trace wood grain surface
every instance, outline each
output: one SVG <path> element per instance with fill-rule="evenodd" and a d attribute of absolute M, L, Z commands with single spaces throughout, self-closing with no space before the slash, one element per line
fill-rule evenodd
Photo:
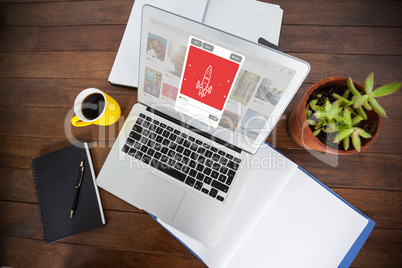
<path fill-rule="evenodd" d="M 90 143 L 96 174 L 100 170 L 121 127 L 133 104 L 137 102 L 136 89 L 112 86 L 107 82 L 134 0 L 96 0 L 80 1 L 58 0 L 0 0 L 0 172 L 1 176 L 0 199 L 0 265 L 14 267 L 203 267 L 206 266 L 148 215 L 101 189 L 101 196 L 107 222 L 106 226 L 73 236 L 50 245 L 45 245 L 30 164 L 31 159 L 69 145 L 72 137 L 77 140 L 84 140 Z M 389 118 L 384 119 L 378 140 L 366 151 L 356 155 L 332 159 L 332 165 L 318 159 L 313 153 L 295 145 L 287 133 L 286 119 L 310 86 L 320 79 L 332 76 L 350 76 L 361 84 L 370 72 L 375 72 L 375 86 L 402 80 L 402 1 L 348 0 L 333 1 L 315 0 L 296 1 L 290 0 L 274 0 L 269 2 L 280 5 L 284 12 L 280 46 L 286 52 L 309 62 L 311 66 L 310 73 L 268 139 L 278 150 L 309 172 L 377 223 L 375 228 L 353 263 L 351 267 L 402 267 L 402 144 L 399 131 L 402 131 L 402 91 L 379 100 L 388 113 Z M 81 90 L 91 87 L 99 88 L 114 97 L 122 108 L 122 116 L 119 122 L 111 126 L 102 128 L 96 127 L 74 128 L 69 125 L 74 99 Z"/>

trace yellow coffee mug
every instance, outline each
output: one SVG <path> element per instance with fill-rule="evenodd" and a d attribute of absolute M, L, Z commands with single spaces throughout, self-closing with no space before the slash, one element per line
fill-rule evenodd
<path fill-rule="evenodd" d="M 105 126 L 110 125 L 116 122 L 119 118 L 121 114 L 121 110 L 119 104 L 111 97 L 105 93 L 98 89 L 94 88 L 89 88 L 82 91 L 76 98 L 74 104 L 74 111 L 76 115 L 70 120 L 73 126 L 80 127 L 87 126 L 92 124 Z"/>

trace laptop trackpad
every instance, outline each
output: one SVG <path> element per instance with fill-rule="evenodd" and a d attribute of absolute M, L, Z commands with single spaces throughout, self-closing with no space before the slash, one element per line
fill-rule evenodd
<path fill-rule="evenodd" d="M 164 220 L 173 221 L 176 214 L 186 193 L 185 191 L 166 181 L 151 173 L 147 173 L 147 174 L 135 198 L 135 201 L 143 206 L 145 210 L 154 215 Z"/>

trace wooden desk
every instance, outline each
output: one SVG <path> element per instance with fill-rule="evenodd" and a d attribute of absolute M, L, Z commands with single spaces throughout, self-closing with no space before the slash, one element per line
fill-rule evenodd
<path fill-rule="evenodd" d="M 107 81 L 134 0 L 110 1 L 85 1 L 51 0 L 23 1 L 1 0 L 0 5 L 0 172 L 1 176 L 0 199 L 0 265 L 19 267 L 107 266 L 162 267 L 204 267 L 204 265 L 148 215 L 102 190 L 101 195 L 108 224 L 103 227 L 71 237 L 47 246 L 42 239 L 42 229 L 30 166 L 31 159 L 71 144 L 67 136 L 93 143 L 92 153 L 96 172 L 100 169 L 122 122 L 106 128 L 92 126 L 83 128 L 68 128 L 74 97 L 85 88 L 94 87 L 104 90 L 119 102 L 125 117 L 136 100 L 136 90 L 112 86 Z M 310 1 L 272 0 L 283 8 L 284 14 L 280 45 L 284 51 L 309 62 L 312 68 L 309 75 L 268 140 L 288 157 L 304 168 L 376 222 L 376 227 L 353 263 L 352 267 L 396 267 L 402 263 L 402 179 L 402 145 L 399 133 L 402 129 L 402 92 L 380 99 L 390 118 L 384 120 L 379 138 L 369 150 L 353 156 L 340 157 L 337 167 L 332 167 L 317 159 L 309 152 L 296 146 L 290 139 L 286 130 L 286 119 L 303 94 L 314 82 L 329 76 L 349 76 L 362 83 L 369 72 L 374 71 L 376 86 L 402 79 L 402 1 Z"/>

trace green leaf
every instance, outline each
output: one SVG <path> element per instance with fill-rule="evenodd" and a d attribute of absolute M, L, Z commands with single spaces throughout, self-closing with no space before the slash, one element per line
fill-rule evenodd
<path fill-rule="evenodd" d="M 330 112 L 332 108 L 331 104 L 328 99 L 325 104 L 324 108 L 326 112 Z"/>
<path fill-rule="evenodd" d="M 333 115 L 334 113 L 334 115 L 339 113 L 340 112 L 342 108 L 340 108 L 340 102 L 341 101 L 337 100 L 336 101 L 332 103 L 330 110 Z"/>
<path fill-rule="evenodd" d="M 365 109 L 369 111 L 373 110 L 372 109 L 371 105 L 367 102 L 366 102 L 363 104 Z"/>
<path fill-rule="evenodd" d="M 310 107 L 315 111 L 317 112 L 320 111 L 324 111 L 324 108 L 321 107 L 317 105 L 313 104 L 310 103 Z"/>
<path fill-rule="evenodd" d="M 378 97 L 388 95 L 393 93 L 397 91 L 402 87 L 402 83 L 392 83 L 380 87 L 373 91 L 372 94 L 373 97 Z"/>
<path fill-rule="evenodd" d="M 345 121 L 346 125 L 351 126 L 352 124 L 351 114 L 349 110 L 347 109 L 345 109 L 343 113 L 343 117 Z"/>
<path fill-rule="evenodd" d="M 354 103 L 353 106 L 354 108 L 358 108 L 362 106 L 363 106 L 363 104 L 367 101 L 368 97 L 368 95 L 364 95 L 356 98 Z"/>
<path fill-rule="evenodd" d="M 334 122 L 329 124 L 328 123 L 328 127 L 327 125 L 329 132 L 331 132 L 331 133 L 336 131 L 336 127 L 338 124 Z"/>
<path fill-rule="evenodd" d="M 312 115 L 312 111 L 308 109 L 307 111 L 306 109 L 306 118 L 308 118 Z"/>
<path fill-rule="evenodd" d="M 334 98 L 338 98 L 337 100 L 339 101 L 339 105 L 342 107 L 344 107 L 348 105 L 349 103 L 349 101 L 342 97 L 338 95 L 336 96 L 338 97 L 333 96 Z M 336 95 L 335 93 L 334 95 Z"/>
<path fill-rule="evenodd" d="M 354 96 L 361 96 L 361 95 L 357 89 L 356 89 L 352 80 L 351 77 L 348 77 L 347 81 L 347 85 L 350 90 Z"/>
<path fill-rule="evenodd" d="M 360 152 L 361 148 L 361 143 L 359 135 L 357 132 L 353 132 L 352 139 L 352 143 L 355 149 L 359 152 Z"/>
<path fill-rule="evenodd" d="M 354 126 L 358 124 L 358 123 L 364 119 L 362 116 L 359 115 L 355 116 L 352 120 L 351 125 Z"/>
<path fill-rule="evenodd" d="M 350 128 L 351 127 L 342 124 L 338 124 L 337 127 L 336 131 L 339 132 L 340 132 L 346 129 Z"/>
<path fill-rule="evenodd" d="M 327 126 L 325 130 L 323 131 L 330 133 L 335 132 L 337 128 L 337 124 L 334 122 L 327 124 Z"/>
<path fill-rule="evenodd" d="M 364 89 L 367 95 L 368 94 L 372 93 L 372 92 L 374 81 L 374 74 L 373 72 L 369 74 L 366 79 L 364 85 Z"/>
<path fill-rule="evenodd" d="M 310 102 L 310 106 L 311 104 L 316 105 L 316 104 L 318 101 L 318 99 L 314 99 Z"/>
<path fill-rule="evenodd" d="M 349 137 L 347 137 L 343 139 L 343 146 L 345 151 L 349 149 L 350 144 L 350 140 Z"/>
<path fill-rule="evenodd" d="M 371 135 L 364 130 L 360 128 L 356 127 L 353 129 L 358 132 L 357 133 L 362 137 L 365 138 L 370 138 L 373 136 Z"/>
<path fill-rule="evenodd" d="M 363 117 L 363 119 L 367 120 L 367 116 L 365 112 L 364 111 L 363 107 L 360 107 L 356 109 L 357 113 L 361 116 Z"/>
<path fill-rule="evenodd" d="M 374 110 L 377 113 L 381 116 L 387 118 L 386 112 L 385 111 L 375 99 L 374 97 L 370 96 L 368 99 L 369 102 L 371 106 Z"/>
<path fill-rule="evenodd" d="M 321 131 L 321 129 L 319 129 L 313 132 L 314 137 L 315 136 L 317 136 Z"/>
<path fill-rule="evenodd" d="M 313 120 L 308 119 L 308 121 L 307 119 L 308 124 L 313 126 L 317 124 L 317 122 Z"/>
<path fill-rule="evenodd" d="M 344 130 L 338 133 L 335 138 L 333 142 L 335 143 L 339 143 L 341 141 L 345 138 L 349 136 L 353 133 L 354 130 L 351 128 Z"/>
<path fill-rule="evenodd" d="M 348 98 L 350 91 L 351 90 L 346 90 L 343 95 L 343 98 L 348 99 Z"/>
<path fill-rule="evenodd" d="M 326 113 L 321 111 L 318 111 L 314 113 L 314 116 L 317 118 L 323 118 L 324 117 L 325 119 Z"/>
<path fill-rule="evenodd" d="M 343 99 L 345 104 L 348 106 L 352 105 L 354 101 L 352 100 Z"/>

